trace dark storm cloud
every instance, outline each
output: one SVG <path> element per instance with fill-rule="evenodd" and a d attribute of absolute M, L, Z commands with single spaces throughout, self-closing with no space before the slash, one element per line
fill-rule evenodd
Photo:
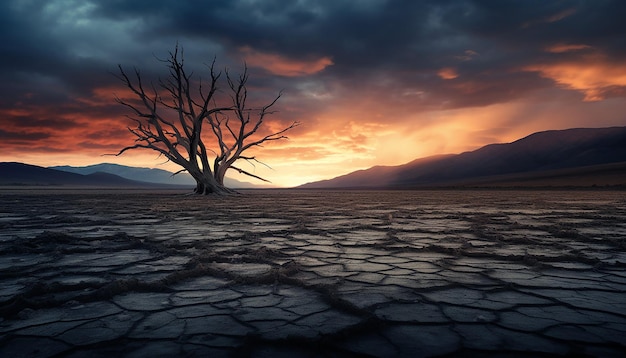
<path fill-rule="evenodd" d="M 626 14 L 626 4 L 622 1 L 540 1 L 536 0 L 518 1 L 477 0 L 467 3 L 467 13 L 452 12 L 448 13 L 447 20 L 457 31 L 482 42 L 497 47 L 499 51 L 507 51 L 522 54 L 526 51 L 526 56 L 521 56 L 520 60 L 528 61 L 535 56 L 541 56 L 543 49 L 547 46 L 558 43 L 584 43 L 607 52 L 619 53 L 626 49 L 623 36 L 626 31 L 623 19 Z"/>
<path fill-rule="evenodd" d="M 35 72 L 45 72 L 49 66 L 57 66 L 62 63 L 63 51 L 61 44 L 46 33 L 47 24 L 34 6 L 28 6 L 28 1 L 17 7 L 15 2 L 5 1 L 0 4 L 0 32 L 4 38 L 0 43 L 0 48 L 3 54 L 0 58 L 0 70 L 6 73 Z"/>
<path fill-rule="evenodd" d="M 305 58 L 312 55 L 330 56 L 338 69 L 402 68 L 431 70 L 444 63 L 451 64 L 469 48 L 494 59 L 491 65 L 507 57 L 489 51 L 517 52 L 521 50 L 531 50 L 526 56 L 540 55 L 543 45 L 559 42 L 583 42 L 613 50 L 620 45 L 620 38 L 625 28 L 621 23 L 626 7 L 622 1 L 586 1 L 464 1 L 460 0 L 414 1 L 215 1 L 119 0 L 99 2 L 82 10 L 83 21 L 102 19 L 121 22 L 130 21 L 137 22 L 126 35 L 138 39 L 159 42 L 165 37 L 178 38 L 184 43 L 185 38 L 202 38 L 219 43 L 229 52 L 243 46 L 251 46 L 258 50 L 269 51 L 296 58 Z M 4 27 L 13 30 L 6 32 L 12 40 L 6 46 L 21 49 L 7 61 L 42 72 L 46 68 L 89 67 L 90 63 L 72 56 L 72 37 L 55 38 L 52 30 L 64 21 L 62 9 L 69 11 L 82 2 L 56 1 L 66 5 L 56 12 L 38 2 L 25 2 L 32 5 L 11 6 L 11 2 L 6 3 Z M 95 41 L 121 41 L 104 37 Z M 495 45 L 505 47 L 492 50 Z"/>
<path fill-rule="evenodd" d="M 26 143 L 31 141 L 35 141 L 49 138 L 51 137 L 51 133 L 41 132 L 9 131 L 0 129 L 0 138 L 3 142 L 16 143 Z"/>
<path fill-rule="evenodd" d="M 0 46 L 2 53 L 0 57 L 0 74 L 4 80 L 0 88 L 0 103 L 3 107 L 60 104 L 73 98 L 76 94 L 89 92 L 93 87 L 110 81 L 106 69 L 109 64 L 99 59 L 77 56 L 72 48 L 76 45 L 71 37 L 67 38 L 58 36 L 59 22 L 63 21 L 39 2 L 15 1 L 8 1 L 0 3 L 0 33 L 4 34 Z"/>
<path fill-rule="evenodd" d="M 48 128 L 50 127 L 58 129 L 69 129 L 74 127 L 78 124 L 72 121 L 56 118 L 41 118 L 44 117 L 41 112 L 36 114 L 27 116 L 23 115 L 15 115 L 4 120 L 5 127 L 20 129 L 31 129 Z"/>
<path fill-rule="evenodd" d="M 164 55 L 178 40 L 192 58 L 206 60 L 217 54 L 219 64 L 240 65 L 247 48 L 251 55 L 268 54 L 284 60 L 305 63 L 327 58 L 332 64 L 306 76 L 307 86 L 299 76 L 253 76 L 256 86 L 274 89 L 283 88 L 302 100 L 311 93 L 311 86 L 327 89 L 334 98 L 357 97 L 364 91 L 385 101 L 412 102 L 424 108 L 455 108 L 505 102 L 536 90 L 555 86 L 549 72 L 526 67 L 579 60 L 590 51 L 604 54 L 614 61 L 623 61 L 626 47 L 625 33 L 626 2 L 603 0 L 542 1 L 538 0 L 487 0 L 365 1 L 189 0 L 27 1 L 12 0 L 0 3 L 0 29 L 2 34 L 0 68 L 5 79 L 0 90 L 2 107 L 54 99 L 57 103 L 80 96 L 95 96 L 95 89 L 120 84 L 111 74 L 118 62 L 128 66 L 138 65 L 149 75 L 161 66 L 152 54 Z M 556 46 L 582 46 L 579 51 L 546 51 Z M 313 102 L 316 107 L 320 100 L 309 98 Z M 412 97 L 406 93 L 420 94 Z"/>

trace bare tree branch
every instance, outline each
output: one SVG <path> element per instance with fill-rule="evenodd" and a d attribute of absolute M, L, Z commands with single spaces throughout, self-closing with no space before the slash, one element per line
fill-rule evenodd
<path fill-rule="evenodd" d="M 258 179 L 265 182 L 271 183 L 272 182 L 261 177 L 250 173 L 237 167 L 231 165 L 231 168 L 237 171 L 242 174 Z"/>

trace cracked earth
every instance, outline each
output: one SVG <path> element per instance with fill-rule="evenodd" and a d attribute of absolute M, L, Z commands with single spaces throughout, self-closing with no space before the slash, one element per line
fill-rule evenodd
<path fill-rule="evenodd" d="M 626 346 L 626 192 L 592 191 L 386 191 L 250 191 L 232 198 L 206 198 L 167 192 L 6 191 L 0 192 L 0 357 L 160 356 L 250 356 L 254 357 L 343 356 L 410 357 L 458 355 L 501 356 L 552 355 L 625 356 Z"/>

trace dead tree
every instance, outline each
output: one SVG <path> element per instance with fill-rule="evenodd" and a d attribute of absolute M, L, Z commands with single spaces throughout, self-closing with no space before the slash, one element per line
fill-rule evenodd
<path fill-rule="evenodd" d="M 234 79 L 226 69 L 225 74 L 230 99 L 220 105 L 217 95 L 222 73 L 215 70 L 215 59 L 208 67 L 210 76 L 205 83 L 185 71 L 182 51 L 176 46 L 174 52 L 169 52 L 169 58 L 163 61 L 169 69 L 169 77 L 158 80 L 158 86 L 152 83 L 148 86 L 143 81 L 139 70 L 135 68 L 133 74 L 129 75 L 120 64 L 118 78 L 128 87 L 134 96 L 133 100 L 116 98 L 117 102 L 129 108 L 134 114 L 127 116 L 135 122 L 136 127 L 128 127 L 129 131 L 136 137 L 135 144 L 121 149 L 117 156 L 131 149 L 142 148 L 153 150 L 183 168 L 175 174 L 187 171 L 196 181 L 195 194 L 230 194 L 236 191 L 224 186 L 224 177 L 229 169 L 260 180 L 266 180 L 235 165 L 237 161 L 244 160 L 253 163 L 261 163 L 255 157 L 244 154 L 249 149 L 269 142 L 287 138 L 284 133 L 300 124 L 296 121 L 281 130 L 267 134 L 259 134 L 267 116 L 273 113 L 272 109 L 282 94 L 280 93 L 267 105 L 256 107 L 248 107 L 248 93 L 247 88 L 248 72 L 245 66 L 242 74 Z"/>

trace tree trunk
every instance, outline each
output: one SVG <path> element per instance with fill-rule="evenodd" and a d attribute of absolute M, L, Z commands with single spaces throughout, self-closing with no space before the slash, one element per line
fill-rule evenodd
<path fill-rule="evenodd" d="M 238 193 L 234 190 L 230 189 L 219 183 L 210 175 L 193 175 L 192 175 L 196 181 L 196 187 L 194 193 L 202 195 L 216 194 L 217 195 L 230 195 Z"/>
<path fill-rule="evenodd" d="M 224 166 L 219 166 L 219 167 L 214 169 L 215 171 L 215 178 L 216 182 L 220 185 L 223 185 L 226 169 L 225 171 Z"/>

